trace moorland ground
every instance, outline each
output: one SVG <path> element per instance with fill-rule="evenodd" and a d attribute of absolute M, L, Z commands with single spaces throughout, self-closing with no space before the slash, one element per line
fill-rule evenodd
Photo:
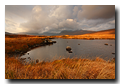
<path fill-rule="evenodd" d="M 25 65 L 16 57 L 13 55 L 18 55 L 22 54 L 35 47 L 36 47 L 35 45 L 41 46 L 44 44 L 43 42 L 45 38 L 55 38 L 53 37 L 62 38 L 67 38 L 87 39 L 94 38 L 111 39 L 115 39 L 115 30 L 111 30 L 111 32 L 109 31 L 100 32 L 92 34 L 76 35 L 72 36 L 68 35 L 62 36 L 39 36 L 21 35 L 5 35 L 5 79 L 115 79 L 115 59 L 107 61 L 97 57 L 97 58 L 93 60 L 87 59 L 74 58 L 72 59 L 68 58 L 64 59 L 60 59 L 49 62 L 44 62 L 36 63 L 32 62 L 28 64 Z"/>

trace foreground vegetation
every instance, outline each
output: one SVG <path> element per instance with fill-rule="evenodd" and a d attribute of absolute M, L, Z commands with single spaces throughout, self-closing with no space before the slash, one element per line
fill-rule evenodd
<path fill-rule="evenodd" d="M 97 58 L 93 61 L 94 60 L 84 59 L 71 59 L 67 58 L 67 59 L 56 60 L 52 62 L 43 62 L 35 64 L 33 63 L 26 65 L 21 64 L 17 59 L 13 58 L 6 57 L 5 62 L 6 60 L 5 69 L 5 78 L 8 79 L 115 79 L 115 63 L 113 62 L 107 62 L 102 59 L 98 58 Z"/>
<path fill-rule="evenodd" d="M 42 44 L 43 43 L 43 39 L 48 38 L 50 37 L 28 36 L 14 36 L 10 35 L 12 36 L 6 36 L 5 41 L 5 78 L 8 79 L 115 79 L 115 60 L 110 61 L 106 61 L 100 58 L 96 58 L 95 60 L 83 59 L 76 59 L 78 58 L 70 59 L 71 58 L 55 60 L 50 62 L 41 62 L 36 64 L 33 62 L 30 64 L 25 65 L 21 63 L 18 59 L 19 58 L 15 58 L 13 54 L 17 53 L 16 52 L 16 50 L 19 55 L 21 52 L 25 52 L 31 48 L 31 46 L 38 44 Z M 14 57 L 10 57 L 11 54 Z"/>

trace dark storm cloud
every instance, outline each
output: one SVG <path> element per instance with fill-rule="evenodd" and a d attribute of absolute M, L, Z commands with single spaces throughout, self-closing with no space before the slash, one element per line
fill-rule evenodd
<path fill-rule="evenodd" d="M 82 5 L 82 10 L 80 10 L 78 14 L 78 18 L 82 18 L 91 19 L 106 19 L 111 18 L 115 16 L 115 5 L 84 5 L 83 7 Z"/>

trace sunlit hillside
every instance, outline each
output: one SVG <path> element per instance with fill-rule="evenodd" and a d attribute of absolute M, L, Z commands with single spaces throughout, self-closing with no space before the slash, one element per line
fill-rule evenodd
<path fill-rule="evenodd" d="M 65 35 L 53 36 L 59 38 L 63 38 L 76 39 L 91 39 L 89 40 L 98 39 L 115 39 L 115 29 L 112 29 L 108 30 L 100 31 L 93 33 L 86 34 L 80 35 Z"/>

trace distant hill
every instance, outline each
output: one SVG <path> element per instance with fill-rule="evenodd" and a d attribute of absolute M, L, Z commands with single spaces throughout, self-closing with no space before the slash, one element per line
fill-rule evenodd
<path fill-rule="evenodd" d="M 5 31 L 5 35 L 12 35 L 12 33 L 6 32 Z"/>
<path fill-rule="evenodd" d="M 114 30 L 116 29 L 108 29 L 110 30 L 97 31 L 83 30 L 74 30 L 76 31 L 68 30 L 64 30 L 59 33 L 53 33 L 45 32 L 38 35 L 46 35 L 50 36 L 55 35 L 77 35 L 90 34 L 94 33 L 103 32 L 108 33 L 106 32 L 111 33 L 109 32 L 114 33 L 116 32 Z M 114 32 L 111 32 L 112 31 Z"/>
<path fill-rule="evenodd" d="M 66 35 L 68 34 L 64 35 L 59 35 L 53 37 L 61 38 L 72 39 L 86 39 L 90 40 L 99 39 L 106 39 L 115 40 L 115 29 L 109 29 L 107 30 L 98 31 L 91 33 L 82 34 L 80 35 L 81 34 L 77 35 Z"/>
<path fill-rule="evenodd" d="M 90 33 L 94 33 L 95 31 L 82 30 L 77 30 L 73 31 L 63 30 L 65 31 L 60 31 L 62 32 L 58 34 L 61 35 L 80 35 Z"/>
<path fill-rule="evenodd" d="M 40 34 L 38 33 L 32 33 L 24 32 L 20 32 L 19 34 L 32 35 L 47 35 L 45 36 L 57 35 L 59 33 L 53 33 L 45 32 Z"/>
<path fill-rule="evenodd" d="M 115 34 L 115 28 L 113 29 L 111 29 L 99 31 L 92 33 L 91 34 L 101 35 L 102 34 Z"/>
<path fill-rule="evenodd" d="M 38 35 L 45 35 L 49 36 L 58 35 L 60 33 L 53 33 L 45 32 Z"/>
<path fill-rule="evenodd" d="M 93 33 L 98 34 L 105 33 L 109 33 L 113 34 L 111 33 L 115 34 L 115 29 L 108 29 L 110 30 L 97 31 L 83 30 L 77 30 L 73 31 L 71 30 L 64 30 L 59 33 L 53 33 L 45 32 L 40 34 L 38 33 L 31 33 L 27 32 L 13 33 L 5 32 L 6 35 L 16 34 L 27 35 L 44 35 L 48 36 L 61 35 L 77 35 L 90 34 L 95 34 Z"/>
<path fill-rule="evenodd" d="M 94 33 L 95 31 L 82 30 L 74 30 L 76 31 L 68 30 L 64 30 L 64 31 L 59 32 L 61 33 L 53 33 L 45 32 L 38 35 L 46 35 L 50 36 L 55 35 L 79 35 L 89 33 Z"/>

